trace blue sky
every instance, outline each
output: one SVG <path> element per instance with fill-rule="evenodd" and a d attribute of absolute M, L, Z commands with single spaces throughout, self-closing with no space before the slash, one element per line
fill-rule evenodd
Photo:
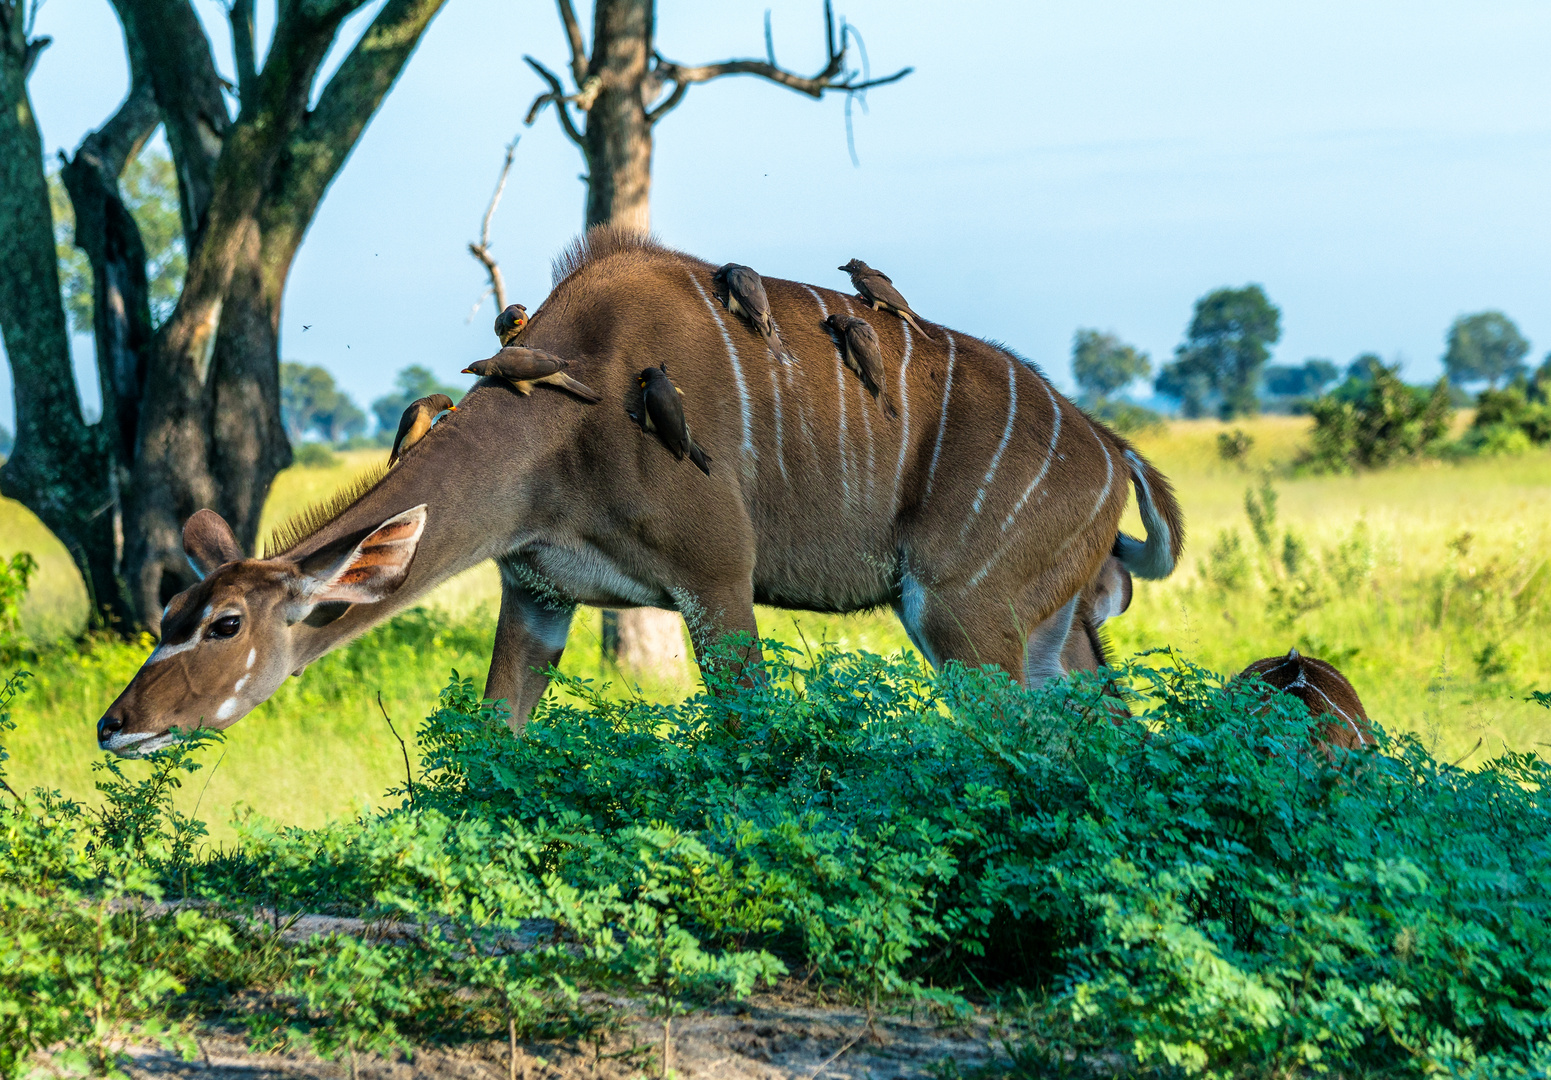
<path fill-rule="evenodd" d="M 874 91 L 854 121 L 860 169 L 847 156 L 841 98 L 820 103 L 747 77 L 697 87 L 657 129 L 652 224 L 663 240 L 714 261 L 743 261 L 765 273 L 843 287 L 836 265 L 854 255 L 888 271 L 916 307 L 932 319 L 1012 345 L 1068 385 L 1071 334 L 1080 325 L 1112 330 L 1165 361 L 1179 341 L 1195 298 L 1214 287 L 1259 281 L 1284 312 L 1278 363 L 1325 355 L 1343 363 L 1364 350 L 1403 360 L 1411 378 L 1435 377 L 1447 325 L 1460 312 L 1504 309 L 1544 355 L 1551 347 L 1551 5 L 1541 0 L 1278 2 L 905 3 L 898 0 L 837 0 L 837 11 L 862 30 L 875 72 L 914 65 L 904 82 Z M 387 390 L 397 369 L 418 362 L 461 384 L 458 368 L 492 350 L 490 303 L 466 322 L 484 279 L 464 246 L 475 234 L 507 140 L 523 135 L 493 238 L 514 298 L 534 307 L 547 290 L 549 258 L 580 228 L 583 162 L 548 115 L 526 130 L 520 121 L 541 85 L 520 59 L 531 52 L 560 69 L 566 49 L 552 5 L 531 0 L 450 0 L 323 204 L 290 278 L 283 329 L 283 357 L 328 367 L 362 404 Z M 126 89 L 121 37 L 106 0 L 49 0 L 38 27 L 55 38 L 30 82 L 49 157 L 108 116 Z M 660 0 L 657 47 L 671 59 L 695 62 L 761 54 L 763 3 Z M 823 62 L 818 0 L 771 0 L 778 59 L 808 71 Z M 227 69 L 224 9 L 213 0 L 196 0 Z M 346 27 L 348 43 L 377 8 L 374 3 Z M 90 371 L 90 340 L 79 341 L 78 368 Z"/>

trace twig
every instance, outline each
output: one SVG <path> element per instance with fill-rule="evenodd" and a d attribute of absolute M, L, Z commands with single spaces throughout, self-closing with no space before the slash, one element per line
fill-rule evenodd
<path fill-rule="evenodd" d="M 832 1055 L 822 1063 L 809 1075 L 808 1080 L 815 1080 L 840 1057 L 857 1043 L 865 1032 L 865 1028 L 863 1032 L 859 1032 Z"/>
<path fill-rule="evenodd" d="M 497 261 L 491 252 L 490 230 L 493 218 L 504 192 L 520 135 L 515 137 L 506 147 L 503 165 L 495 188 L 484 216 L 479 240 L 468 244 L 469 251 L 484 267 L 490 279 L 490 288 L 482 296 L 469 315 L 469 321 L 482 304 L 485 297 L 494 292 L 498 312 L 505 309 L 507 302 L 504 281 Z"/>
<path fill-rule="evenodd" d="M 1484 737 L 1481 737 L 1473 747 L 1458 759 L 1451 763 L 1451 767 L 1458 767 L 1478 749 L 1481 747 L 1484 741 Z"/>
<path fill-rule="evenodd" d="M 380 689 L 377 693 L 377 701 L 379 708 L 393 735 L 400 745 L 406 770 L 406 788 L 411 808 L 415 808 L 415 794 L 410 763 L 405 742 L 398 734 L 391 719 L 386 712 L 381 699 Z"/>

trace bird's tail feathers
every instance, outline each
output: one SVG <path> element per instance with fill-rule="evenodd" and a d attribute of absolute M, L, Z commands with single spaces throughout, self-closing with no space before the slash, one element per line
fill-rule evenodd
<path fill-rule="evenodd" d="M 601 401 L 601 395 L 596 392 L 586 385 L 564 373 L 558 373 L 555 377 L 562 387 L 591 404 Z"/>
<path fill-rule="evenodd" d="M 711 459 L 698 444 L 691 441 L 688 451 L 688 455 L 693 463 L 706 475 L 710 476 L 710 469 Z"/>

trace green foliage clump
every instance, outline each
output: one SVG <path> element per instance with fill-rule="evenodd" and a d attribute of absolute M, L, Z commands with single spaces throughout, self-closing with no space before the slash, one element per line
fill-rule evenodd
<path fill-rule="evenodd" d="M 316 434 L 326 443 L 342 443 L 364 432 L 367 421 L 366 415 L 348 394 L 337 386 L 331 373 L 319 366 L 290 362 L 280 364 L 281 415 L 288 437 L 296 448 L 295 463 L 305 465 L 317 463 L 303 460 L 310 444 L 302 442 L 308 433 Z M 329 453 L 327 464 L 334 464 L 338 461 Z M 319 446 L 319 450 L 327 454 L 327 446 Z"/>
<path fill-rule="evenodd" d="M 1451 326 L 1446 337 L 1447 348 L 1443 361 L 1448 377 L 1458 384 L 1487 381 L 1495 388 L 1499 379 L 1509 378 L 1524 370 L 1523 360 L 1529 351 L 1529 344 L 1511 319 L 1499 311 L 1485 311 L 1458 317 Z"/>
<path fill-rule="evenodd" d="M 1178 399 L 1186 417 L 1202 416 L 1214 401 L 1223 420 L 1258 412 L 1257 389 L 1272 346 L 1281 338 L 1280 309 L 1271 302 L 1260 285 L 1250 284 L 1238 289 L 1217 289 L 1198 300 L 1184 342 L 1177 348 L 1175 360 L 1163 368 L 1156 383 L 1157 392 Z"/>
<path fill-rule="evenodd" d="M 1442 437 L 1446 434 L 1451 407 L 1447 379 L 1442 379 L 1429 391 L 1403 383 L 1398 374 L 1399 365 L 1387 366 L 1375 360 L 1368 365 L 1368 378 L 1360 383 L 1355 401 L 1342 394 L 1330 394 L 1309 403 L 1314 422 L 1310 444 L 1299 463 L 1315 472 L 1350 472 L 1357 468 L 1377 469 L 1439 450 Z"/>
<path fill-rule="evenodd" d="M 9 560 L 0 560 L 0 663 L 13 663 L 28 645 L 28 640 L 21 627 L 20 609 L 38 567 L 36 560 L 28 551 L 16 552 Z"/>
<path fill-rule="evenodd" d="M 331 468 L 339 465 L 340 459 L 326 444 L 318 442 L 304 442 L 294 447 L 292 461 L 294 465 L 304 468 Z"/>
<path fill-rule="evenodd" d="M 1471 426 L 1456 444 L 1455 450 L 1462 455 L 1515 453 L 1551 443 L 1551 358 L 1536 372 L 1533 380 L 1520 377 L 1502 389 L 1486 389 L 1478 396 L 1475 415 Z"/>
<path fill-rule="evenodd" d="M 39 1049 L 97 1054 L 94 1067 L 113 1068 L 115 1041 L 133 1033 L 178 1044 L 195 1018 L 214 1015 L 247 1028 L 262 1046 L 302 1041 L 332 1056 L 403 1051 L 431 1040 L 574 1026 L 583 988 L 634 995 L 668 1023 L 692 1003 L 748 990 L 790 971 L 875 1005 L 899 995 L 952 1011 L 966 986 L 1033 995 L 1033 1021 L 1083 1053 L 1123 1051 L 1142 1067 L 1197 1074 L 1529 1075 L 1551 1062 L 1551 767 L 1532 755 L 1506 754 L 1472 773 L 1437 762 L 1409 736 L 1360 753 L 1316 748 L 1303 707 L 1159 654 L 1125 673 L 1140 720 L 1114 723 L 1104 681 L 1084 677 L 1026 692 L 998 672 L 953 666 L 933 675 L 907 659 L 827 652 L 804 657 L 767 642 L 767 662 L 745 686 L 713 676 L 708 690 L 679 705 L 609 698 L 590 682 L 562 677 L 517 739 L 470 680 L 455 677 L 419 734 L 425 771 L 406 781 L 399 810 L 310 832 L 248 821 L 237 846 L 197 856 L 176 839 L 191 827 L 167 811 L 171 776 L 191 766 L 187 742 L 150 762 L 143 782 L 110 767 L 101 812 L 34 795 L 11 802 L 0 841 L 0 1014 L 15 1076 Z M 280 941 L 282 911 L 354 914 L 386 933 Z M 1269 536 L 1276 523 L 1263 491 L 1254 497 Z M 262 906 L 274 928 L 231 913 Z M 1362 572 L 1356 537 L 1343 563 Z M 174 893 L 204 906 L 167 906 Z"/>

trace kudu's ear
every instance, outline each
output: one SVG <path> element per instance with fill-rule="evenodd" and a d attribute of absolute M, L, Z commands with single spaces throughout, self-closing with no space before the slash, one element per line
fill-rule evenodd
<path fill-rule="evenodd" d="M 303 564 L 303 596 L 310 604 L 343 603 L 374 603 L 387 598 L 401 585 L 407 576 L 425 526 L 428 506 L 422 504 L 385 521 L 342 556 L 319 559 L 322 565 Z"/>
<path fill-rule="evenodd" d="M 1112 555 L 1107 557 L 1092 587 L 1092 599 L 1091 610 L 1094 626 L 1101 626 L 1108 619 L 1124 613 L 1129 607 L 1132 600 L 1133 588 L 1132 575 L 1118 558 Z"/>
<path fill-rule="evenodd" d="M 218 567 L 226 563 L 243 560 L 244 553 L 230 527 L 220 515 L 209 509 L 200 509 L 189 518 L 182 531 L 182 543 L 187 559 L 201 580 Z"/>

